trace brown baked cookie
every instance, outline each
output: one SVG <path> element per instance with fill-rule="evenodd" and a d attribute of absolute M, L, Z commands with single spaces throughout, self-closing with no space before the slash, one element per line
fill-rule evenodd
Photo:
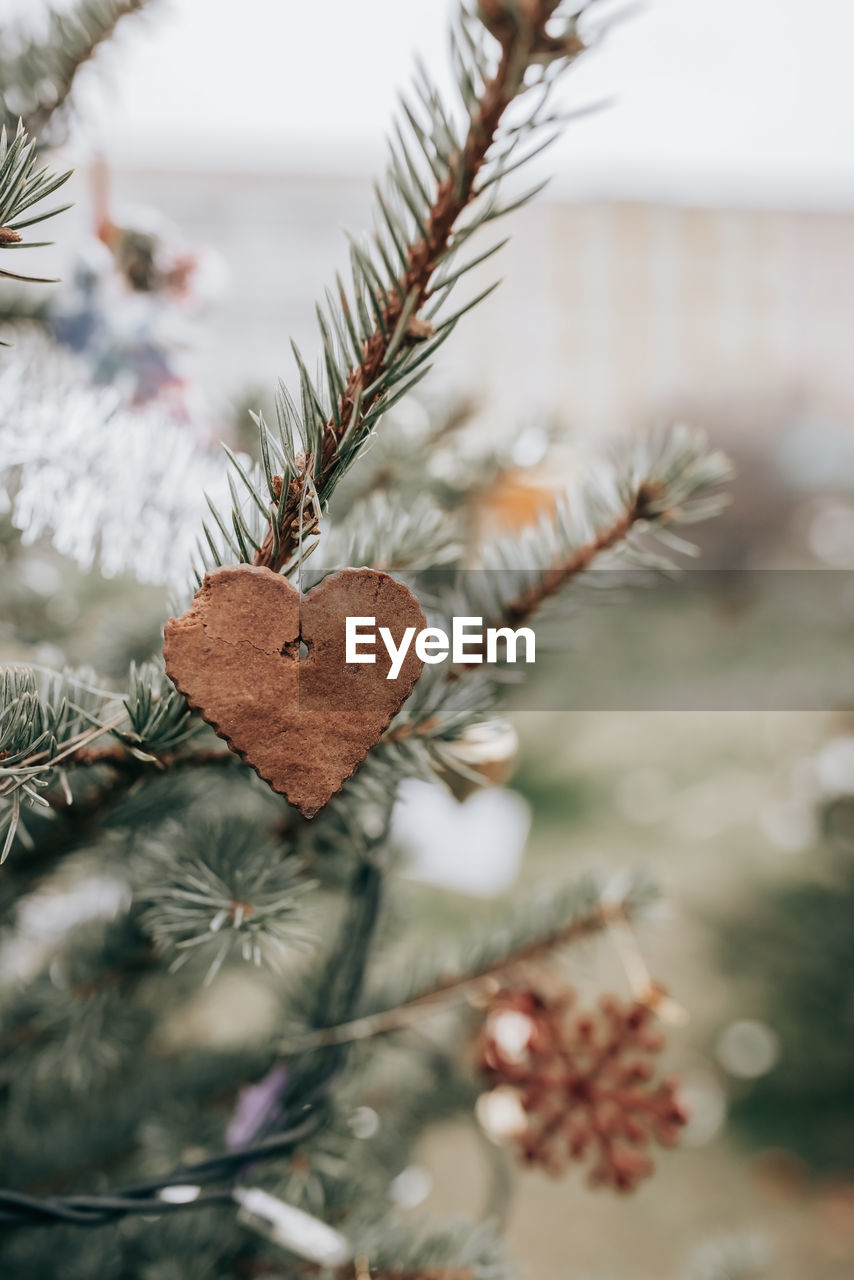
<path fill-rule="evenodd" d="M 392 665 L 384 644 L 375 645 L 375 664 L 345 662 L 345 618 L 374 617 L 376 630 L 386 626 L 397 644 L 408 626 L 420 631 L 427 624 L 419 603 L 407 587 L 386 574 L 369 569 L 347 570 L 331 575 L 302 597 L 284 577 L 260 566 L 223 567 L 208 574 L 187 612 L 167 622 L 163 651 L 168 675 L 190 704 L 269 785 L 310 818 L 329 801 L 375 745 L 419 678 L 423 665 L 410 644 L 397 679 L 386 679 Z"/>

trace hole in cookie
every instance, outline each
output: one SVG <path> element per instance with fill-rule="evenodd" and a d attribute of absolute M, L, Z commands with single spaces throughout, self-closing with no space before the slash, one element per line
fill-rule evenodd
<path fill-rule="evenodd" d="M 298 654 L 300 659 L 303 659 L 307 657 L 309 653 L 309 647 L 304 640 L 299 640 Z"/>

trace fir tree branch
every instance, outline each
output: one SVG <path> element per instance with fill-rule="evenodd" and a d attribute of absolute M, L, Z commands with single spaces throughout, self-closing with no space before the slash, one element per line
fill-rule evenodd
<path fill-rule="evenodd" d="M 517 627 L 531 618 L 545 602 L 554 596 L 574 579 L 589 569 L 598 557 L 623 543 L 637 524 L 645 518 L 642 495 L 638 494 L 634 502 L 610 525 L 600 530 L 588 541 L 571 554 L 565 562 L 548 567 L 543 573 L 539 581 L 524 592 L 504 605 L 502 612 L 502 622 L 510 626 Z"/>
<path fill-rule="evenodd" d="M 122 770 L 131 782 L 151 765 L 158 766 L 157 752 L 173 767 L 184 754 L 176 751 L 202 727 L 157 664 L 131 665 L 128 693 L 120 711 L 114 708 L 121 697 L 71 672 L 57 673 L 35 668 L 8 668 L 0 672 L 0 862 L 5 860 L 17 832 L 24 807 L 56 808 L 56 800 L 43 795 L 52 774 L 59 771 L 66 803 L 73 800 L 61 768 L 103 764 Z M 111 732 L 121 745 L 92 745 Z"/>
<path fill-rule="evenodd" d="M 731 477 L 731 466 L 723 454 L 708 449 L 704 434 L 680 424 L 650 437 L 632 442 L 628 450 L 628 463 L 604 471 L 593 469 L 578 492 L 566 496 L 549 518 L 518 536 L 495 543 L 486 549 L 477 572 L 465 575 L 460 594 L 450 612 L 485 616 L 490 622 L 516 627 L 532 619 L 547 603 L 596 566 L 673 571 L 672 554 L 696 554 L 696 548 L 673 532 L 675 526 L 694 523 L 718 513 L 727 500 L 720 487 Z"/>
<path fill-rule="evenodd" d="M 82 843 L 97 836 L 110 809 L 119 802 L 136 780 L 132 773 L 116 771 L 105 780 L 85 789 L 69 806 L 67 795 L 60 793 L 46 793 L 43 797 L 55 812 L 56 817 L 22 858 L 13 861 L 4 877 L 0 894 L 0 925 L 21 900 L 36 890 L 41 882 L 51 875 L 61 861 L 80 847 Z"/>
<path fill-rule="evenodd" d="M 534 0 L 524 21 L 509 20 L 503 27 L 488 27 L 500 44 L 500 57 L 492 76 L 484 74 L 480 93 L 475 93 L 475 76 L 481 67 L 462 73 L 461 90 L 469 115 L 468 131 L 460 146 L 430 85 L 421 91 L 433 123 L 433 143 L 408 106 L 407 117 L 430 165 L 435 186 L 429 199 L 424 171 L 413 162 L 401 135 L 399 152 L 392 146 L 391 181 L 402 205 L 408 209 L 418 235 L 407 243 L 402 231 L 405 223 L 396 217 L 379 191 L 378 198 L 389 234 L 376 240 L 385 269 L 384 274 L 357 245 L 353 247 L 355 298 L 353 306 L 339 289 L 342 314 L 340 345 L 355 357 L 344 372 L 336 363 L 329 323 L 320 315 L 332 405 L 328 414 L 299 357 L 304 428 L 309 427 L 305 453 L 296 455 L 289 449 L 292 474 L 285 480 L 267 475 L 275 507 L 268 531 L 254 557 L 254 563 L 278 571 L 287 565 L 298 546 L 307 485 L 323 504 L 343 467 L 342 446 L 364 438 L 397 382 L 411 388 L 416 364 L 410 358 L 413 346 L 423 341 L 431 352 L 471 304 L 433 329 L 432 314 L 425 319 L 425 309 L 475 263 L 437 280 L 437 272 L 477 225 L 500 214 L 491 208 L 470 226 L 460 229 L 461 218 L 485 190 L 488 182 L 478 183 L 509 107 L 526 90 L 525 73 L 538 62 L 567 63 L 584 51 L 572 16 L 560 41 L 546 33 L 557 7 L 555 0 Z M 490 182 L 508 171 L 505 155 L 497 165 Z M 403 268 L 399 274 L 391 263 L 395 251 Z M 472 17 L 463 9 L 461 20 L 465 29 Z M 287 403 L 281 409 L 280 420 L 289 416 Z M 311 519 L 302 534 L 315 527 Z"/>
<path fill-rule="evenodd" d="M 29 326 L 40 329 L 47 327 L 51 309 L 51 298 L 43 293 L 35 295 L 28 290 L 20 289 L 13 292 L 4 291 L 0 297 L 0 326 Z"/>
<path fill-rule="evenodd" d="M 128 778 L 131 782 L 153 770 L 161 771 L 211 767 L 227 767 L 241 762 L 239 757 L 225 749 L 215 747 L 181 752 L 151 750 L 146 753 L 147 758 L 141 759 L 123 745 L 113 745 L 102 748 L 83 748 L 68 760 L 68 764 L 83 767 L 107 766 Z M 47 796 L 48 801 L 53 803 L 53 797 Z M 55 808 L 60 802 L 57 796 Z"/>
<path fill-rule="evenodd" d="M 45 211 L 27 212 L 62 186 L 72 174 L 70 170 L 58 175 L 53 174 L 45 167 L 39 168 L 35 141 L 30 138 L 19 119 L 12 141 L 9 142 L 5 124 L 0 131 L 0 249 L 8 251 L 43 246 L 50 242 L 28 242 L 21 236 L 21 231 L 46 220 L 70 208 L 69 204 Z M 27 283 L 56 283 L 52 280 L 24 275 L 0 268 L 0 277 Z"/>
<path fill-rule="evenodd" d="M 351 882 L 348 916 L 341 927 L 337 941 L 327 958 L 309 1021 L 320 1037 L 332 1022 L 349 1019 L 362 993 L 366 969 L 379 915 L 383 876 L 375 860 L 364 859 L 359 865 Z M 295 1114 L 306 1107 L 322 1105 L 331 1082 L 344 1066 L 347 1052 L 347 1041 L 334 1044 L 334 1053 L 318 1053 L 316 1045 L 308 1044 L 291 1066 L 288 1083 L 282 1097 L 282 1106 Z M 387 839 L 387 824 L 382 833 L 373 843 L 378 849 Z"/>
<path fill-rule="evenodd" d="M 112 39 L 119 24 L 127 17 L 139 13 L 149 5 L 150 0 L 78 0 L 73 9 L 51 11 L 43 39 L 25 39 L 16 50 L 0 59 L 0 107 L 6 127 L 13 128 L 17 119 L 21 116 L 29 130 L 40 135 L 67 109 L 79 71 L 92 60 L 100 48 Z"/>
<path fill-rule="evenodd" d="M 472 994 L 491 979 L 542 958 L 555 951 L 588 939 L 604 931 L 614 924 L 632 918 L 637 908 L 634 894 L 630 893 L 619 899 L 601 899 L 588 911 L 574 915 L 545 932 L 523 941 L 518 945 L 471 968 L 440 978 L 427 988 L 402 1003 L 332 1027 L 316 1029 L 301 1040 L 300 1047 L 327 1047 L 359 1041 L 406 1027 L 445 1002 Z"/>
<path fill-rule="evenodd" d="M 242 765 L 240 758 L 226 749 L 206 748 L 188 752 L 146 752 L 143 756 L 124 743 L 102 747 L 80 746 L 61 761 L 56 756 L 46 764 L 48 769 L 60 764 L 64 770 L 109 769 L 108 777 L 95 784 L 79 797 L 64 791 L 45 792 L 38 798 L 57 815 L 58 824 L 36 853 L 30 851 L 25 860 L 27 869 L 35 873 L 26 883 L 33 885 L 45 877 L 59 860 L 78 846 L 81 840 L 95 830 L 106 809 L 119 801 L 137 782 L 163 773 L 212 767 L 225 768 Z M 0 781 L 0 799 L 15 794 L 15 781 L 11 779 L 4 784 Z M 38 763 L 33 757 L 20 762 L 20 767 L 25 770 Z"/>

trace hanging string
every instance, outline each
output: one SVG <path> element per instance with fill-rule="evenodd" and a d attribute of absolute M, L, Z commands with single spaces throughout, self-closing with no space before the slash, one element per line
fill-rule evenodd
<path fill-rule="evenodd" d="M 622 911 L 609 916 L 606 926 L 624 970 L 635 1000 L 651 1009 L 661 1021 L 673 1025 L 684 1025 L 688 1020 L 688 1014 L 684 1007 L 671 997 L 651 976 L 634 930 L 627 916 Z"/>
<path fill-rule="evenodd" d="M 297 554 L 297 589 L 301 605 L 303 592 L 302 585 L 303 544 L 305 529 L 305 514 L 306 500 L 310 491 L 314 510 L 313 515 L 313 527 L 319 531 L 319 525 L 321 517 L 320 505 L 316 489 L 310 473 L 306 471 L 301 490 L 298 517 Z"/>

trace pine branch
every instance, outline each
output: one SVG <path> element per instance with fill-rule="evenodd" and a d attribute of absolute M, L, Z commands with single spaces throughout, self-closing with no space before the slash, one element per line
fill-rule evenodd
<path fill-rule="evenodd" d="M 539 582 L 504 606 L 502 620 L 511 626 L 518 626 L 528 620 L 545 603 L 575 578 L 588 569 L 599 556 L 624 542 L 634 527 L 644 518 L 645 505 L 643 495 L 639 493 L 629 507 L 610 525 L 600 530 L 587 542 L 580 547 L 563 563 L 547 568 Z"/>
<path fill-rule="evenodd" d="M 41 792 L 47 785 L 50 773 L 125 719 L 125 712 L 111 716 L 109 706 L 112 695 L 100 690 L 84 678 L 69 673 L 45 675 L 28 669 L 8 668 L 0 675 L 0 834 L 3 838 L 0 862 L 7 856 L 19 826 L 23 805 L 51 807 Z"/>
<path fill-rule="evenodd" d="M 146 774 L 151 775 L 152 769 L 162 771 L 227 766 L 242 762 L 234 754 L 225 749 L 216 747 L 198 749 L 193 751 L 173 752 L 154 750 L 147 751 L 148 760 L 130 754 L 126 748 L 117 745 L 107 747 L 82 749 L 69 759 L 69 767 L 95 767 L 101 765 L 108 766 L 132 782 Z M 51 804 L 58 808 L 59 800 L 46 796 Z M 146 764 L 153 767 L 146 770 Z"/>
<path fill-rule="evenodd" d="M 112 922 L 80 925 L 71 935 L 72 944 L 63 953 L 62 977 L 49 963 L 26 987 L 6 998 L 0 1008 L 0 1050 L 14 1078 L 48 1086 L 53 1082 L 64 1082 L 74 1093 L 105 1079 L 131 1052 L 135 1039 L 143 1037 L 152 1016 L 129 998 L 134 987 L 153 969 L 154 953 L 132 916 L 125 913 Z"/>
<path fill-rule="evenodd" d="M 174 972 L 199 955 L 208 961 L 205 983 L 210 983 L 232 952 L 247 962 L 278 967 L 281 960 L 307 944 L 312 934 L 307 924 L 306 895 L 317 886 L 303 875 L 298 859 L 282 857 L 279 843 L 271 839 L 265 825 L 255 826 L 242 815 L 215 821 L 165 824 L 158 838 L 148 841 L 137 857 L 136 898 L 141 908 L 140 928 L 151 936 L 160 952 L 168 956 Z"/>
<path fill-rule="evenodd" d="M 13 882 L 4 882 L 4 890 L 13 890 L 0 898 L 0 922 L 8 900 L 10 906 L 30 892 L 55 869 L 64 858 L 98 835 L 109 814 L 137 784 L 171 773 L 210 768 L 230 768 L 242 766 L 243 761 L 228 750 L 214 747 L 179 753 L 146 753 L 142 758 L 121 744 L 101 747 L 82 747 L 62 763 L 68 777 L 63 780 L 65 789 L 42 791 L 40 798 L 52 812 L 48 826 L 33 832 L 28 822 L 25 856 L 15 865 Z M 73 775 L 79 773 L 87 776 L 80 783 Z M 95 771 L 95 779 L 89 782 L 89 770 Z"/>
<path fill-rule="evenodd" d="M 47 326 L 52 305 L 50 295 L 46 297 L 44 293 L 34 294 L 24 289 L 0 293 L 0 326 L 29 326 L 43 328 Z"/>
<path fill-rule="evenodd" d="M 473 475 L 476 469 L 474 461 L 460 457 L 456 439 L 471 422 L 477 406 L 470 398 L 455 398 L 433 404 L 426 402 L 421 406 L 425 410 L 426 422 L 406 423 L 403 430 L 393 429 L 375 437 L 369 455 L 365 455 L 357 476 L 352 474 L 336 493 L 336 514 L 349 514 L 357 504 L 370 501 L 385 493 L 403 498 L 424 493 L 426 479 L 427 490 L 445 507 L 458 503 L 445 501 L 449 482 L 444 475 L 440 478 L 430 473 L 429 468 L 439 456 L 456 461 L 453 480 L 461 490 L 481 481 L 481 475 Z M 477 462 L 485 452 L 482 441 L 478 441 Z M 489 479 L 492 469 L 484 457 L 484 466 Z M 459 501 L 456 488 L 452 495 Z"/>
<path fill-rule="evenodd" d="M 349 1019 L 362 993 L 368 960 L 378 921 L 383 883 L 382 873 L 374 860 L 362 860 L 350 882 L 348 915 L 321 969 L 322 975 L 309 1017 L 310 1025 L 320 1033 L 332 1022 Z M 321 1053 L 311 1044 L 290 1063 L 288 1082 L 282 1096 L 282 1106 L 297 1111 L 323 1102 L 332 1081 L 346 1062 L 347 1046 L 343 1041 L 330 1052 Z M 387 826 L 373 842 L 374 852 L 384 843 L 387 836 Z"/>
<path fill-rule="evenodd" d="M 38 888 L 41 883 L 50 876 L 67 856 L 98 836 L 112 808 L 118 804 L 136 780 L 132 772 L 110 772 L 106 778 L 91 785 L 84 785 L 69 806 L 67 794 L 46 792 L 43 797 L 54 811 L 51 820 L 45 819 L 44 829 L 29 833 L 31 845 L 20 859 L 13 860 L 0 883 L 0 926 L 11 917 L 19 902 Z"/>
<path fill-rule="evenodd" d="M 220 503 L 229 493 L 220 458 L 200 446 L 183 424 L 170 419 L 157 407 L 125 407 L 116 386 L 92 386 L 91 369 L 81 357 L 56 346 L 44 336 L 33 332 L 16 349 L 16 358 L 0 367 L 0 489 L 5 490 L 11 522 L 31 544 L 43 538 L 87 571 L 97 564 L 106 579 L 131 572 L 138 581 L 164 585 L 186 596 L 199 525 L 206 509 L 205 493 Z"/>
<path fill-rule="evenodd" d="M 649 885 L 636 881 L 621 898 L 606 898 L 592 882 L 585 881 L 550 894 L 548 902 L 529 904 L 516 911 L 516 920 L 509 920 L 501 938 L 480 941 L 481 951 L 474 950 L 454 964 L 445 954 L 434 961 L 440 973 L 425 986 L 396 1003 L 337 1026 L 317 1029 L 300 1042 L 300 1047 L 327 1047 L 366 1039 L 411 1025 L 424 1015 L 448 1001 L 468 996 L 491 979 L 564 948 L 588 939 L 617 923 L 635 915 L 649 896 Z M 370 1002 L 383 1004 L 383 994 L 375 991 Z"/>
<path fill-rule="evenodd" d="M 357 503 L 345 517 L 325 531 L 318 545 L 314 563 L 302 574 L 302 588 L 307 590 L 323 576 L 340 568 L 364 565 L 390 573 L 417 573 L 436 568 L 458 559 L 461 549 L 458 530 L 454 522 L 426 492 L 407 498 L 378 491 Z"/>
<path fill-rule="evenodd" d="M 20 235 L 21 231 L 48 219 L 68 209 L 70 204 L 25 215 L 34 206 L 61 187 L 71 175 L 70 170 L 58 175 L 51 174 L 46 167 L 39 168 L 35 141 L 30 139 L 19 119 L 12 143 L 9 142 L 5 124 L 0 131 L 0 249 L 6 250 L 42 247 L 51 242 L 28 242 Z M 0 277 L 27 283 L 56 283 L 49 279 L 24 275 L 0 268 Z"/>
<path fill-rule="evenodd" d="M 75 803 L 64 771 L 71 768 L 106 766 L 122 781 L 107 780 L 102 787 L 105 802 L 116 786 L 125 790 L 137 779 L 153 771 L 235 763 L 235 758 L 225 750 L 176 751 L 204 727 L 167 679 L 160 663 L 131 664 L 127 697 L 98 687 L 88 673 L 56 672 L 18 667 L 4 669 L 0 678 L 0 834 L 3 838 L 0 862 L 6 858 L 20 827 L 23 808 L 35 806 L 48 810 Z M 61 797 L 46 790 L 58 776 L 61 784 Z M 108 733 L 119 741 L 104 745 L 98 742 Z M 23 828 L 22 840 L 29 840 Z"/>
<path fill-rule="evenodd" d="M 152 0 L 78 0 L 73 10 L 51 10 L 43 39 L 19 39 L 18 47 L 0 57 L 0 112 L 6 125 L 11 129 L 20 116 L 30 131 L 42 135 L 51 126 L 51 143 L 59 141 L 56 119 L 65 113 L 79 72 L 113 36 L 124 18 L 140 13 Z"/>
<path fill-rule="evenodd" d="M 641 438 L 629 447 L 627 459 L 604 471 L 594 469 L 581 488 L 559 504 L 554 515 L 517 537 L 497 542 L 488 548 L 477 571 L 466 575 L 460 591 L 464 601 L 457 600 L 450 612 L 478 615 L 515 628 L 528 621 L 548 603 L 594 567 L 672 570 L 674 566 L 670 553 L 694 554 L 694 546 L 672 532 L 675 526 L 694 523 L 718 513 L 727 500 L 720 487 L 731 477 L 731 466 L 723 454 L 708 449 L 704 434 L 680 425 L 646 439 Z"/>
<path fill-rule="evenodd" d="M 556 0 L 534 0 L 526 19 L 501 30 L 490 27 L 501 51 L 492 73 L 480 23 L 463 7 L 455 50 L 468 127 L 461 141 L 425 73 L 418 87 L 422 114 L 404 101 L 404 110 L 414 143 L 399 130 L 393 143 L 386 190 L 377 192 L 381 226 L 371 246 L 352 245 L 353 290 L 349 299 L 339 281 L 338 300 L 329 298 L 329 315 L 318 312 L 324 351 L 325 379 L 316 387 L 298 353 L 301 409 L 281 387 L 278 405 L 280 446 L 259 420 L 270 499 L 266 499 L 242 476 L 261 509 L 272 510 L 268 529 L 252 561 L 278 571 L 290 563 L 302 535 L 316 528 L 317 512 L 305 505 L 308 490 L 321 507 L 382 413 L 422 377 L 428 360 L 465 312 L 487 295 L 483 294 L 451 316 L 438 318 L 445 300 L 458 279 L 484 258 L 483 254 L 451 272 L 450 263 L 477 228 L 510 210 L 496 207 L 491 187 L 520 161 L 509 162 L 521 139 L 542 123 L 541 110 L 557 71 L 585 49 L 577 34 L 577 13 L 566 20 L 560 37 L 547 33 L 556 19 Z M 537 66 L 542 100 L 526 121 L 502 135 L 501 124 L 511 105 L 534 88 L 525 75 Z M 271 474 L 273 451 L 287 462 L 285 479 Z"/>

